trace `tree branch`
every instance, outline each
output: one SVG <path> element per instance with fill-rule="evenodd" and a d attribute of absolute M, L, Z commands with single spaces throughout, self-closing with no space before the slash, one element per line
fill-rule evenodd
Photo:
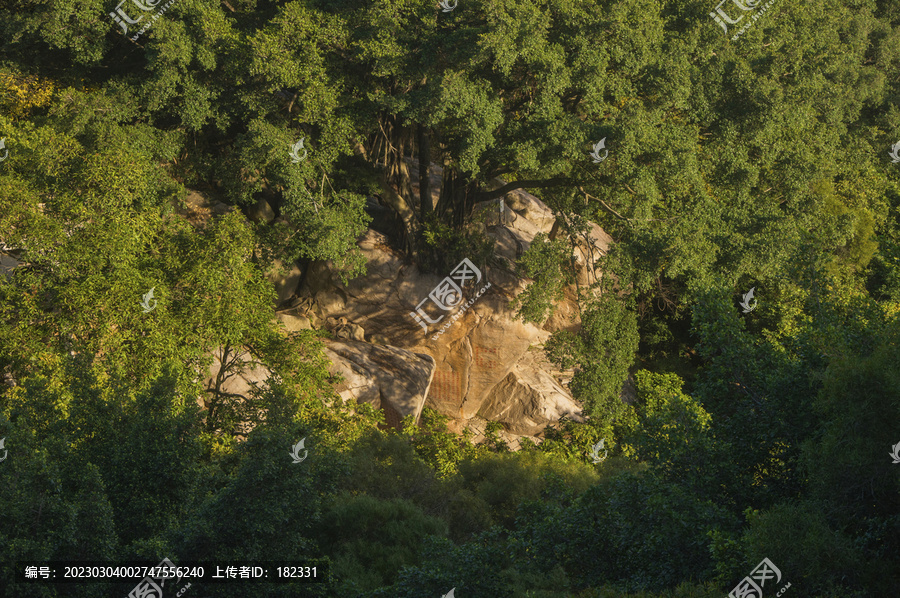
<path fill-rule="evenodd" d="M 500 198 L 511 191 L 522 188 L 535 187 L 539 188 L 557 186 L 571 181 L 569 178 L 557 177 L 556 178 L 535 180 L 530 180 L 514 181 L 503 186 L 493 191 L 481 192 L 477 193 L 477 201 L 488 201 L 492 199 Z"/>
<path fill-rule="evenodd" d="M 578 185 L 577 188 L 587 199 L 591 199 L 596 201 L 600 203 L 603 208 L 609 213 L 622 220 L 632 225 L 632 221 L 628 218 L 623 216 L 614 210 L 610 207 L 602 200 L 598 198 L 592 196 L 585 191 L 582 186 Z"/>

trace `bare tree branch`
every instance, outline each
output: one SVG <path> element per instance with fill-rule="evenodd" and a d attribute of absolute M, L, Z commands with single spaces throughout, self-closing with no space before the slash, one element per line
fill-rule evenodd
<path fill-rule="evenodd" d="M 603 208 L 609 213 L 626 222 L 632 225 L 632 220 L 628 218 L 623 216 L 614 210 L 610 207 L 602 200 L 598 198 L 594 197 L 588 194 L 580 185 L 576 188 L 588 199 L 594 200 L 600 203 Z"/>
<path fill-rule="evenodd" d="M 522 188 L 535 187 L 541 188 L 557 186 L 571 182 L 569 178 L 557 177 L 557 178 L 534 180 L 513 181 L 493 191 L 479 192 L 477 196 L 478 201 L 487 201 L 493 199 L 500 198 L 511 191 Z"/>

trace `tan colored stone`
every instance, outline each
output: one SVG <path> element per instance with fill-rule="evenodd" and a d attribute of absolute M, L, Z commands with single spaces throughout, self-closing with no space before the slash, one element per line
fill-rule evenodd
<path fill-rule="evenodd" d="M 507 205 L 537 227 L 538 231 L 546 234 L 550 232 L 555 221 L 555 217 L 551 209 L 539 199 L 535 196 L 522 190 L 515 190 L 506 194 L 505 199 Z"/>
<path fill-rule="evenodd" d="M 252 367 L 245 367 L 231 375 L 220 373 L 221 365 L 221 348 L 213 352 L 213 361 L 209 368 L 208 374 L 205 384 L 208 391 L 218 390 L 218 392 L 233 395 L 239 395 L 245 399 L 250 397 L 252 390 L 265 384 L 270 375 L 270 370 L 264 366 L 258 364 Z M 245 351 L 240 351 L 239 359 L 249 365 L 252 361 L 252 357 Z M 234 355 L 229 354 L 224 361 L 228 363 L 233 359 Z"/>
<path fill-rule="evenodd" d="M 375 346 L 426 355 L 435 363 L 424 404 L 461 422 L 486 413 L 505 424 L 507 434 L 536 434 L 563 415 L 581 412 L 563 385 L 572 372 L 558 372 L 545 360 L 537 364 L 533 357 L 554 330 L 576 331 L 580 328 L 574 287 L 569 287 L 554 316 L 540 327 L 517 319 L 509 304 L 530 282 L 517 276 L 510 267 L 540 232 L 549 232 L 554 222 L 552 211 L 533 195 L 518 191 L 506 196 L 507 218 L 501 219 L 498 200 L 479 207 L 487 217 L 496 211 L 497 221 L 484 230 L 495 243 L 496 256 L 507 263 L 510 268 L 481 266 L 482 279 L 465 286 L 463 302 L 454 310 L 444 312 L 429 299 L 429 295 L 451 272 L 422 273 L 402 255 L 390 248 L 384 235 L 370 230 L 357 242 L 367 261 L 367 274 L 346 283 L 337 277 L 330 263 L 311 264 L 300 295 L 309 299 L 300 308 L 313 324 L 318 321 L 333 331 L 344 325 L 342 336 L 360 338 L 353 325 L 365 329 Z M 576 250 L 584 281 L 589 279 L 591 262 L 607 250 L 610 238 L 597 226 Z M 412 316 L 420 302 L 428 317 L 438 320 L 424 328 Z M 361 393 L 364 382 L 356 380 Z"/>
<path fill-rule="evenodd" d="M 504 379 L 493 387 L 483 403 L 478 413 L 480 417 L 503 424 L 505 429 L 511 433 L 519 435 L 534 435 L 540 433 L 548 424 L 559 421 L 561 417 L 566 416 L 581 421 L 582 408 L 571 397 L 568 392 L 544 369 L 547 365 L 542 354 L 531 351 L 521 359 Z"/>
<path fill-rule="evenodd" d="M 351 340 L 327 340 L 325 344 L 325 354 L 332 361 L 331 372 L 340 374 L 346 379 L 338 385 L 337 390 L 344 401 L 354 398 L 360 402 L 365 402 L 384 410 L 387 423 L 396 427 L 404 416 L 413 415 L 417 422 L 424 406 L 434 373 L 434 361 L 429 355 L 407 351 L 399 348 L 372 344 Z"/>
<path fill-rule="evenodd" d="M 600 271 L 594 267 L 598 260 L 607 254 L 612 241 L 611 237 L 596 224 L 591 223 L 585 238 L 579 239 L 574 254 L 578 271 L 577 277 L 579 286 L 588 286 L 600 280 Z"/>
<path fill-rule="evenodd" d="M 274 284 L 277 296 L 276 305 L 284 302 L 292 297 L 296 291 L 302 277 L 302 271 L 296 263 L 291 264 L 285 269 L 281 260 L 275 259 L 271 267 L 266 274 L 267 278 Z"/>
<path fill-rule="evenodd" d="M 284 312 L 275 314 L 284 327 L 289 332 L 295 332 L 301 330 L 305 330 L 312 329 L 312 325 L 308 317 L 302 315 Z"/>

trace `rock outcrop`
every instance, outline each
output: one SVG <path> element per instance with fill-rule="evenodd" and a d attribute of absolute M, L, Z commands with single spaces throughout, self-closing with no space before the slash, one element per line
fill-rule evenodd
<path fill-rule="evenodd" d="M 564 416 L 581 422 L 581 407 L 571 397 L 566 389 L 548 373 L 550 366 L 541 352 L 529 351 L 513 368 L 507 376 L 492 388 L 477 415 L 487 420 L 501 422 L 506 430 L 514 434 L 530 436 L 540 433 L 548 424 L 558 421 Z"/>
<path fill-rule="evenodd" d="M 510 304 L 530 283 L 515 273 L 515 263 L 540 234 L 552 235 L 555 222 L 553 212 L 534 195 L 515 190 L 504 197 L 476 205 L 474 226 L 493 241 L 495 258 L 488 267 L 462 263 L 454 272 L 424 273 L 390 246 L 386 235 L 369 229 L 357 243 L 367 262 L 367 273 L 344 284 L 331 262 L 313 262 L 303 276 L 296 264 L 276 264 L 268 274 L 277 289 L 278 318 L 287 332 L 326 328 L 335 339 L 326 342 L 326 354 L 332 362 L 331 371 L 344 377 L 337 390 L 346 401 L 351 397 L 384 410 L 389 424 L 396 426 L 406 414 L 418 418 L 425 405 L 451 417 L 450 429 L 460 431 L 467 426 L 483 438 L 487 420 L 503 424 L 502 437 L 516 447 L 521 436 L 540 437 L 543 428 L 564 416 L 579 420 L 582 410 L 564 386 L 571 372 L 556 372 L 543 356 L 542 346 L 552 332 L 559 330 L 579 331 L 580 327 L 576 286 L 567 288 L 553 315 L 540 326 L 516 319 Z M 594 224 L 576 244 L 577 285 L 587 287 L 599 278 L 594 264 L 607 250 L 612 239 Z M 227 207 L 192 194 L 183 215 L 196 224 L 228 211 Z M 255 369 L 224 382 L 223 390 L 242 394 L 264 381 L 269 373 Z M 431 166 L 432 201 L 436 204 L 441 180 L 440 167 Z M 261 203 L 254 207 L 253 218 L 264 223 L 274 215 Z M 462 283 L 462 298 L 455 294 L 447 280 Z M 418 192 L 418 175 L 414 163 L 411 167 L 414 192 Z"/>
<path fill-rule="evenodd" d="M 357 242 L 367 261 L 367 274 L 343 284 L 330 262 L 311 263 L 291 309 L 279 316 L 287 324 L 327 328 L 344 339 L 362 339 L 388 349 L 401 349 L 412 362 L 425 355 L 434 360 L 433 372 L 416 387 L 428 386 L 423 403 L 456 420 L 452 427 L 484 420 L 500 421 L 508 435 L 539 435 L 543 428 L 565 415 L 578 420 L 582 411 L 542 356 L 542 346 L 553 330 L 577 331 L 580 326 L 575 287 L 568 288 L 554 315 L 540 326 L 518 320 L 509 304 L 530 282 L 516 275 L 512 266 L 540 233 L 549 234 L 555 221 L 552 211 L 534 196 L 518 190 L 501 199 L 476 204 L 476 217 L 485 235 L 492 239 L 500 265 L 484 266 L 457 279 L 467 279 L 461 302 L 451 293 L 444 306 L 437 304 L 449 273 L 423 273 L 390 246 L 386 236 L 370 229 Z M 573 257 L 579 265 L 578 283 L 585 286 L 596 280 L 595 263 L 607 250 L 611 239 L 598 227 L 592 227 L 578 244 Z M 374 403 L 374 394 L 362 392 L 363 380 L 354 379 L 359 395 Z M 432 168 L 433 189 L 439 189 L 440 171 Z M 372 370 L 369 385 L 381 388 Z"/>
<path fill-rule="evenodd" d="M 399 426 L 402 417 L 413 415 L 417 422 L 422 411 L 435 370 L 433 358 L 426 354 L 417 354 L 395 347 L 376 345 L 359 340 L 325 340 L 324 352 L 331 362 L 329 373 L 339 375 L 344 379 L 336 386 L 336 391 L 345 402 L 352 398 L 384 410 L 388 425 Z M 254 389 L 266 384 L 271 372 L 265 366 L 252 363 L 251 358 L 245 351 L 236 356 L 231 353 L 223 355 L 221 349 L 214 352 L 205 385 L 208 392 L 217 392 L 241 400 L 249 398 Z M 221 361 L 229 363 L 236 358 L 248 365 L 237 368 L 232 372 L 221 372 Z"/>
<path fill-rule="evenodd" d="M 415 353 L 394 347 L 377 345 L 355 340 L 328 340 L 324 351 L 332 362 L 331 372 L 339 374 L 345 379 L 337 385 L 336 389 L 345 402 L 352 398 L 383 410 L 387 424 L 397 427 L 404 416 L 413 415 L 417 422 L 425 404 L 435 371 L 435 364 L 431 355 Z"/>

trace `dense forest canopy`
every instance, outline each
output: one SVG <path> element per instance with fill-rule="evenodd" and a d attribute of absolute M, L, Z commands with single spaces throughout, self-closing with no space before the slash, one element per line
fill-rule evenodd
<path fill-rule="evenodd" d="M 328 582 L 302 585 L 196 585 L 185 596 L 439 597 L 480 598 L 721 597 L 768 558 L 781 575 L 763 594 L 793 597 L 876 598 L 900 594 L 900 456 L 900 364 L 900 3 L 888 0 L 753 3 L 680 0 L 434 0 L 182 0 L 151 2 L 1 0 L 0 10 L 0 232 L 0 250 L 16 262 L 0 280 L 0 592 L 8 597 L 126 596 L 121 584 L 34 584 L 14 581 L 14 562 L 58 560 L 320 560 L 329 566 Z M 554 332 L 544 347 L 551 362 L 575 371 L 568 388 L 589 417 L 548 427 L 543 442 L 512 451 L 493 433 L 479 445 L 448 431 L 444 417 L 430 410 L 396 428 L 371 406 L 340 401 L 322 349 L 326 331 L 283 332 L 276 319 L 272 271 L 330 260 L 348 281 L 367 270 L 357 242 L 378 216 L 394 250 L 422 271 L 445 274 L 465 256 L 480 266 L 496 263 L 491 243 L 479 232 L 477 205 L 520 189 L 538 196 L 558 219 L 514 264 L 531 283 L 512 305 L 522 321 L 543 324 L 575 278 L 571 247 L 595 223 L 614 239 L 599 283 L 578 290 L 581 328 Z M 203 384 L 214 358 L 223 378 L 261 363 L 272 373 L 267 385 L 240 399 Z M 182 216 L 188 199 L 199 193 L 229 208 L 199 227 Z M 303 437 L 310 456 L 297 465 L 286 454 Z M 602 438 L 609 456 L 598 465 L 589 455 Z M 271 208 L 274 219 L 247 218 L 260 204 Z M 428 175 L 429 165 L 440 166 L 439 190 Z M 151 288 L 154 310 L 137 306 Z"/>

